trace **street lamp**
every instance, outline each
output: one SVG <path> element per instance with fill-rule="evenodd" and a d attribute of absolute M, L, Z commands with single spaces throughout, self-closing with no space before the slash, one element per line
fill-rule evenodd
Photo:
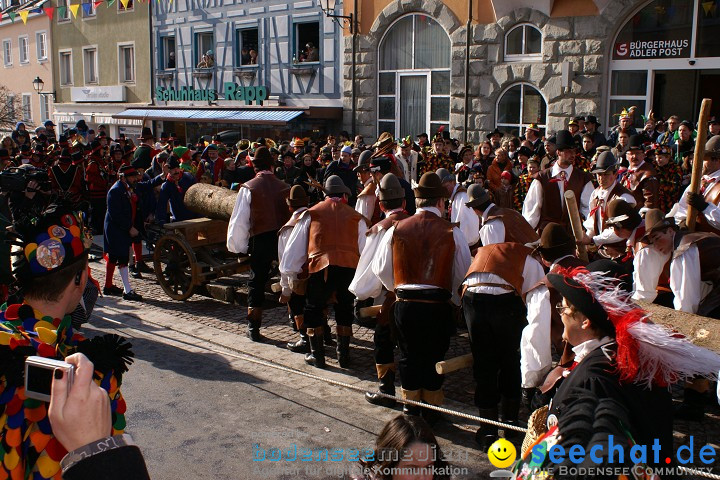
<path fill-rule="evenodd" d="M 349 30 L 351 34 L 354 33 L 355 26 L 353 21 L 354 17 L 352 13 L 347 16 L 334 14 L 335 9 L 336 5 L 336 0 L 321 0 L 321 8 L 325 13 L 326 17 L 331 18 L 338 18 L 348 20 L 349 24 Z M 355 0 L 356 2 L 359 0 Z"/>
<path fill-rule="evenodd" d="M 43 80 L 38 76 L 32 81 L 34 88 L 39 95 L 44 96 L 52 96 L 53 100 L 54 101 L 55 101 L 56 93 L 55 91 L 51 92 L 43 92 L 44 84 Z"/>

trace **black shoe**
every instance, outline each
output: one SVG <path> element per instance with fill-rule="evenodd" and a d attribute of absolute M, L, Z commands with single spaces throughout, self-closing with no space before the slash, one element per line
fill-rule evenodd
<path fill-rule="evenodd" d="M 141 262 L 136 264 L 136 269 L 141 273 L 148 273 L 146 274 L 154 273 L 154 270 L 144 262 Z"/>
<path fill-rule="evenodd" d="M 265 337 L 260 334 L 259 328 L 254 328 L 248 327 L 248 338 L 249 338 L 254 342 L 262 343 L 266 341 Z"/>
<path fill-rule="evenodd" d="M 296 342 L 289 342 L 286 347 L 291 351 L 297 353 L 310 353 L 310 346 L 307 335 L 304 333 L 300 333 L 300 339 Z"/>
<path fill-rule="evenodd" d="M 138 294 L 133 290 L 131 290 L 131 291 L 127 293 L 123 293 L 122 297 L 123 297 L 124 300 L 138 301 L 142 301 L 142 296 Z"/>
<path fill-rule="evenodd" d="M 403 414 L 406 415 L 421 416 L 421 407 L 417 407 L 412 405 L 407 404 L 403 404 Z"/>
<path fill-rule="evenodd" d="M 111 285 L 111 286 L 103 288 L 103 295 L 114 296 L 119 296 L 123 295 L 123 289 L 120 288 L 114 285 Z"/>
<path fill-rule="evenodd" d="M 374 405 L 380 406 L 388 408 L 394 408 L 397 404 L 396 400 L 382 396 L 377 393 L 366 392 L 365 397 L 366 401 Z M 394 391 L 392 394 L 394 395 Z"/>
<path fill-rule="evenodd" d="M 250 339 L 255 342 L 263 342 L 267 339 L 260 334 L 260 328 L 262 320 L 262 310 L 259 308 L 249 308 L 248 315 L 248 325 L 247 334 Z"/>
<path fill-rule="evenodd" d="M 497 427 L 483 422 L 475 435 L 475 440 L 483 450 L 487 450 L 499 437 Z M 498 408 L 490 408 L 488 409 L 479 409 L 479 417 L 496 421 L 498 420 Z"/>

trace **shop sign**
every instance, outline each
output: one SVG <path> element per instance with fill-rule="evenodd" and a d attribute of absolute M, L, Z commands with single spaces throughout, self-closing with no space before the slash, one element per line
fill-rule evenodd
<path fill-rule="evenodd" d="M 675 40 L 656 40 L 646 41 L 620 42 L 615 44 L 613 56 L 615 60 L 634 59 L 656 59 L 689 57 L 690 51 L 690 39 L 677 39 Z"/>
<path fill-rule="evenodd" d="M 220 97 L 219 93 L 214 89 L 195 89 L 192 87 L 183 87 L 179 89 L 170 88 L 166 88 L 158 86 L 155 90 L 155 96 L 157 101 L 205 101 L 210 102 L 218 100 Z M 226 82 L 223 86 L 223 96 L 225 100 L 232 101 L 244 101 L 246 105 L 252 105 L 254 101 L 256 105 L 262 105 L 262 102 L 268 98 L 269 90 L 266 86 L 248 86 L 244 87 L 232 82 Z"/>
<path fill-rule="evenodd" d="M 71 88 L 71 101 L 76 102 L 126 102 L 125 86 L 117 86 L 77 87 Z"/>

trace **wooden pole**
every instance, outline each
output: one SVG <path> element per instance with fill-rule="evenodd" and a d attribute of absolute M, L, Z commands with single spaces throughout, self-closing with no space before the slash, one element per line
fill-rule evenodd
<path fill-rule="evenodd" d="M 702 174 L 702 168 L 704 156 L 704 149 L 707 137 L 708 122 L 712 104 L 712 100 L 706 97 L 702 101 L 697 129 L 698 134 L 696 139 L 690 188 L 689 192 L 698 193 L 701 184 Z M 694 231 L 698 212 L 694 207 L 688 205 L 686 221 L 687 228 L 690 232 Z"/>
<path fill-rule="evenodd" d="M 460 369 L 471 367 L 473 363 L 473 354 L 466 354 L 464 355 L 439 362 L 436 363 L 436 372 L 439 374 L 447 374 Z"/>
<path fill-rule="evenodd" d="M 377 317 L 380 313 L 382 305 L 374 305 L 376 306 L 364 307 L 359 309 L 359 313 L 360 317 L 365 318 L 372 318 Z"/>
<path fill-rule="evenodd" d="M 573 190 L 567 190 L 564 194 L 567 209 L 570 220 L 572 230 L 576 240 L 579 241 L 583 239 L 584 234 L 577 204 Z M 577 248 L 578 252 L 578 257 L 585 262 L 589 262 L 587 251 L 585 245 L 578 244 Z"/>

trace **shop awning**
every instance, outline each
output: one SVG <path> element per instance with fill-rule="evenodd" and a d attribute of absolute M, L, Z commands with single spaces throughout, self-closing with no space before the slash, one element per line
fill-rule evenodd
<path fill-rule="evenodd" d="M 305 113 L 305 110 L 284 109 L 280 110 L 266 109 L 193 109 L 171 108 L 132 108 L 113 115 L 113 118 L 118 119 L 156 120 L 171 121 L 210 122 L 248 124 L 283 125 Z"/>

